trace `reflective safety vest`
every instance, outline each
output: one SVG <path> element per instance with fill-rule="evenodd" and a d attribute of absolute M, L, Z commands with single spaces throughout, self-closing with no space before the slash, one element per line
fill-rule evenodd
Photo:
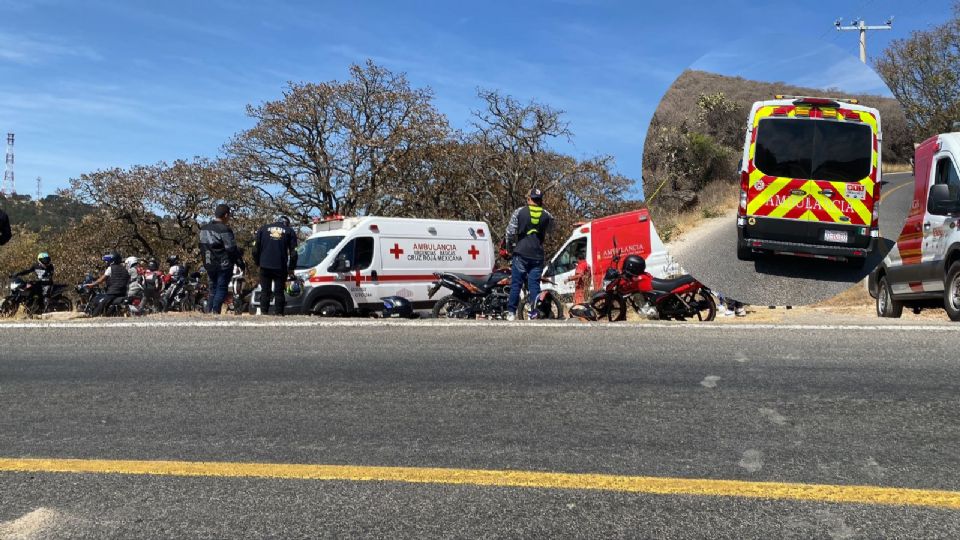
<path fill-rule="evenodd" d="M 522 209 L 518 217 L 518 241 L 514 250 L 514 254 L 533 259 L 544 259 L 543 244 L 546 232 L 550 225 L 551 216 L 542 207 L 531 205 Z"/>

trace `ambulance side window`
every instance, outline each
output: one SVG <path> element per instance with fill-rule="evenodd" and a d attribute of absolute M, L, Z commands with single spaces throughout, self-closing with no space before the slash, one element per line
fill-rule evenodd
<path fill-rule="evenodd" d="M 935 180 L 935 184 L 946 184 L 954 188 L 950 191 L 956 191 L 960 190 L 960 175 L 958 175 L 957 171 L 952 159 L 949 157 L 943 157 L 937 161 Z"/>
<path fill-rule="evenodd" d="M 349 268 L 351 271 L 368 269 L 372 263 L 374 252 L 374 238 L 370 237 L 359 237 L 353 239 L 345 245 L 338 255 L 337 259 L 344 257 L 350 262 Z"/>
<path fill-rule="evenodd" d="M 559 274 L 571 271 L 575 269 L 579 260 L 586 257 L 587 238 L 580 238 L 569 243 L 561 252 L 557 257 L 554 265 L 556 274 Z"/>

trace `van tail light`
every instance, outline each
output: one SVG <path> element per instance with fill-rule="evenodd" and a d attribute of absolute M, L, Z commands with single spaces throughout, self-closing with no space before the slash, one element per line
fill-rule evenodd
<path fill-rule="evenodd" d="M 747 207 L 747 193 L 749 181 L 749 173 L 746 171 L 741 171 L 741 175 L 739 204 L 738 215 L 745 215 Z"/>

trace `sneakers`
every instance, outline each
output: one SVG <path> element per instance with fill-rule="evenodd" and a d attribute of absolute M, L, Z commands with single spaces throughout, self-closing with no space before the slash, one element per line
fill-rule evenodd
<path fill-rule="evenodd" d="M 539 318 L 539 311 L 535 310 L 530 310 L 532 311 L 528 311 L 528 319 L 530 320 L 534 320 Z"/>
<path fill-rule="evenodd" d="M 733 316 L 735 315 L 735 311 L 728 308 L 722 308 L 721 312 L 722 316 L 727 317 Z"/>
<path fill-rule="evenodd" d="M 741 306 L 735 310 L 735 313 L 736 317 L 745 317 L 747 313 L 745 307 Z"/>
<path fill-rule="evenodd" d="M 505 320 L 509 322 L 512 322 L 516 320 L 516 314 L 512 312 L 508 312 L 506 315 Z"/>

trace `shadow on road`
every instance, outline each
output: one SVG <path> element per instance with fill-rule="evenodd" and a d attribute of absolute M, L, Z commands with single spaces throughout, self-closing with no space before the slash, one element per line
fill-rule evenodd
<path fill-rule="evenodd" d="M 878 247 L 861 267 L 855 267 L 849 266 L 842 262 L 782 255 L 761 255 L 754 263 L 756 273 L 785 277 L 804 278 L 812 278 L 827 281 L 857 283 L 866 277 L 883 259 L 893 246 L 895 241 L 883 238 L 877 241 Z"/>

